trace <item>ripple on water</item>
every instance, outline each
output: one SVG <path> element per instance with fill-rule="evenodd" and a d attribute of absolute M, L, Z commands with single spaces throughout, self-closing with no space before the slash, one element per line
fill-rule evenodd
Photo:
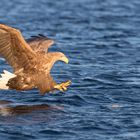
<path fill-rule="evenodd" d="M 48 138 L 49 139 L 59 139 L 63 140 L 68 139 L 74 139 L 78 140 L 83 139 L 90 140 L 94 138 L 96 140 L 102 140 L 135 139 L 139 140 L 140 120 L 139 122 L 140 102 L 139 85 L 140 74 L 139 61 L 140 63 L 139 52 L 139 36 L 140 24 L 139 15 L 140 11 L 139 4 L 139 0 L 127 1 L 129 0 L 120 0 L 114 1 L 106 0 L 102 1 L 98 0 L 90 0 L 62 1 L 40 0 L 39 2 L 32 0 L 17 1 L 1 0 L 1 6 L 0 11 L 1 23 L 5 23 L 22 30 L 25 38 L 41 33 L 55 40 L 56 44 L 52 47 L 52 51 L 62 51 L 67 55 L 70 61 L 69 65 L 64 65 L 61 63 L 57 63 L 52 70 L 52 75 L 57 82 L 65 81 L 69 79 L 73 82 L 68 91 L 64 93 L 58 92 L 54 94 L 47 94 L 44 96 L 40 96 L 38 90 L 33 90 L 22 92 L 17 92 L 14 90 L 0 91 L 0 135 L 1 139 L 36 139 L 40 140 Z M 12 71 L 10 67 L 6 64 L 4 59 L 0 59 L 0 73 L 5 69 Z"/>

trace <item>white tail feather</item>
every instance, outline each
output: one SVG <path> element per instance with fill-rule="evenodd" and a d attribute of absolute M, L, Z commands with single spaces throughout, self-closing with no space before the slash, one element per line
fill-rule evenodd
<path fill-rule="evenodd" d="M 5 70 L 3 72 L 5 73 L 1 74 L 0 75 L 1 75 L 0 80 L 0 89 L 9 89 L 9 87 L 5 85 L 8 83 L 9 79 L 10 79 L 16 76 L 16 75 L 12 73 Z"/>

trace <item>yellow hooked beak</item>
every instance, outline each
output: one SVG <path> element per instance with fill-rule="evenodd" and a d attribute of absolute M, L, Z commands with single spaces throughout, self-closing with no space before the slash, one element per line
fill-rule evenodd
<path fill-rule="evenodd" d="M 66 57 L 62 57 L 61 60 L 62 61 L 66 63 L 67 65 L 69 61 L 70 60 Z"/>

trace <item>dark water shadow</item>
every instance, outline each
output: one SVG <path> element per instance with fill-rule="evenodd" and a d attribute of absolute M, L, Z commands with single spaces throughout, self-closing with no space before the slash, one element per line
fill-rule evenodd
<path fill-rule="evenodd" d="M 25 105 L 25 104 L 23 105 L 17 104 L 11 101 L 5 100 L 0 100 L 0 116 L 14 116 L 28 114 L 34 112 L 46 110 L 61 110 L 64 108 L 62 107 L 56 106 L 52 106 L 47 104 L 43 104 L 31 105 Z"/>

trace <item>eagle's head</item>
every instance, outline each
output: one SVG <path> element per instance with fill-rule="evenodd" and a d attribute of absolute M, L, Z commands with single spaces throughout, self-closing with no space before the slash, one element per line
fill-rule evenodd
<path fill-rule="evenodd" d="M 69 61 L 69 60 L 66 56 L 66 55 L 60 52 L 57 52 L 55 53 L 56 55 L 55 61 L 62 61 L 66 63 L 67 65 Z"/>
<path fill-rule="evenodd" d="M 48 70 L 51 70 L 52 66 L 53 68 L 54 63 L 58 61 L 62 61 L 67 64 L 68 64 L 69 60 L 66 56 L 66 55 L 61 52 L 49 52 L 48 54 L 47 52 L 46 59 L 47 57 L 46 61 L 47 61 L 46 65 Z"/>

